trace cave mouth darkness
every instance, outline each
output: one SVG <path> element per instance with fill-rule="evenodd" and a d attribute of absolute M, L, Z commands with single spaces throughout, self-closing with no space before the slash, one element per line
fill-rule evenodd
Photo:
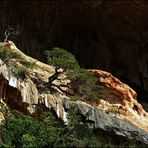
<path fill-rule="evenodd" d="M 145 101 L 148 102 L 148 93 L 145 89 L 144 85 L 144 76 L 141 74 L 144 69 L 141 68 L 143 63 L 139 62 L 143 62 L 142 51 L 145 46 L 137 44 L 131 41 L 128 41 L 128 38 L 122 38 L 114 37 L 114 39 L 109 38 L 104 34 L 102 28 L 101 30 L 101 26 L 97 26 L 95 22 L 87 22 L 84 20 L 79 20 L 72 22 L 68 22 L 64 19 L 63 23 L 58 23 L 53 30 L 52 37 L 53 37 L 48 46 L 51 48 L 56 46 L 57 47 L 63 48 L 74 54 L 80 65 L 82 67 L 86 68 L 91 69 L 95 68 L 107 71 L 112 73 L 112 74 L 123 82 L 127 84 L 136 91 L 137 95 L 138 101 L 141 102 Z M 126 43 L 126 49 L 127 47 L 130 53 L 125 53 L 128 51 L 124 51 L 123 47 L 121 46 Z M 137 74 L 133 75 L 132 71 L 132 67 L 135 67 L 137 72 Z M 134 54 L 135 54 L 133 59 L 133 50 L 135 50 Z M 129 63 L 132 61 L 134 65 L 131 67 L 132 63 Z M 138 83 L 134 80 L 134 79 L 138 79 Z M 131 79 L 131 77 L 137 77 L 137 78 Z M 131 48 L 131 45 L 133 49 L 129 49 Z M 132 59 L 131 61 L 129 60 Z"/>
<path fill-rule="evenodd" d="M 28 55 L 44 62 L 47 61 L 42 51 L 56 47 L 63 48 L 74 54 L 81 67 L 94 69 L 94 68 L 103 70 L 109 72 L 134 89 L 137 93 L 139 102 L 144 101 L 148 103 L 148 41 L 148 32 L 147 25 L 148 27 L 147 15 L 148 5 L 145 5 L 144 1 L 87 1 L 76 2 L 72 1 L 68 2 L 62 1 L 54 1 L 50 2 L 46 1 L 13 1 L 9 1 L 0 2 L 0 14 L 4 17 L 0 21 L 1 32 L 0 36 L 0 40 L 4 41 L 4 33 L 8 25 L 14 28 L 18 31 L 18 35 L 11 35 L 8 39 L 13 41 L 19 49 Z"/>

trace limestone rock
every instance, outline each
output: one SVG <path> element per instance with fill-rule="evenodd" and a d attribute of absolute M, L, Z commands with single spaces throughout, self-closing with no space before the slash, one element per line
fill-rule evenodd
<path fill-rule="evenodd" d="M 26 61 L 35 63 L 36 67 L 31 69 L 29 68 L 27 69 L 29 73 L 29 74 L 25 79 L 17 78 L 13 73 L 13 68 L 12 66 L 7 64 L 7 66 L 1 59 L 0 62 L 0 74 L 1 72 L 0 79 L 0 98 L 1 98 L 13 109 L 17 109 L 25 113 L 26 114 L 36 114 L 37 108 L 38 105 L 42 104 L 46 105 L 44 107 L 49 109 L 53 108 L 56 112 L 59 118 L 66 120 L 65 114 L 66 114 L 62 105 L 62 99 L 67 97 L 57 88 L 53 88 L 55 92 L 53 93 L 55 94 L 51 94 L 49 89 L 48 86 L 43 86 L 47 84 L 48 80 L 49 77 L 54 74 L 55 71 L 53 67 L 38 61 L 24 54 L 24 53 L 17 49 L 13 42 L 10 41 L 6 43 L 1 43 L 1 46 L 5 48 L 6 50 L 14 52 L 17 54 Z M 63 75 L 60 83 L 64 83 L 64 85 L 68 83 L 68 80 L 64 80 L 65 76 Z M 15 61 L 18 66 L 18 69 L 22 67 L 21 63 L 15 59 L 17 61 Z M 15 60 L 10 58 L 10 62 L 11 64 L 11 60 Z M 58 85 L 57 82 L 55 85 L 59 86 Z"/>
<path fill-rule="evenodd" d="M 133 139 L 133 138 L 137 140 L 137 141 L 141 141 L 144 143 L 148 144 L 148 132 L 145 131 L 132 124 L 125 120 L 121 119 L 116 116 L 112 116 L 101 110 L 95 107 L 93 107 L 84 102 L 80 101 L 75 102 L 66 100 L 68 101 L 65 101 L 65 105 L 64 103 L 66 109 L 77 108 L 79 113 L 86 117 L 86 120 L 89 124 L 91 120 L 91 123 L 93 128 L 98 129 L 98 128 L 103 130 L 105 131 L 112 132 L 119 136 L 124 137 L 128 137 L 129 139 Z"/>
<path fill-rule="evenodd" d="M 64 88 L 60 88 L 60 85 L 68 85 L 70 82 L 64 74 L 59 77 L 60 81 L 56 80 L 53 82 L 53 86 L 49 89 L 48 85 L 48 81 L 49 77 L 53 75 L 55 71 L 53 67 L 38 61 L 26 55 L 17 49 L 13 42 L 9 41 L 8 43 L 2 44 L 7 50 L 15 52 L 21 56 L 24 60 L 34 62 L 36 63 L 36 67 L 31 69 L 32 68 L 27 68 L 28 74 L 24 79 L 17 77 L 13 74 L 13 67 L 9 64 L 5 64 L 1 59 L 0 64 L 0 98 L 9 105 L 10 108 L 19 110 L 27 114 L 38 115 L 37 111 L 39 106 L 41 105 L 43 110 L 49 111 L 50 109 L 54 109 L 58 117 L 62 119 L 65 123 L 67 121 L 65 109 L 69 109 L 74 106 L 78 108 L 81 114 L 86 117 L 87 121 L 91 121 L 92 125 L 90 126 L 95 129 L 99 128 L 107 132 L 111 131 L 118 135 L 131 139 L 135 139 L 143 142 L 144 143 L 148 144 L 148 114 L 137 101 L 137 96 L 136 92 L 127 85 L 123 83 L 109 73 L 104 71 L 94 69 L 89 71 L 94 72 L 98 78 L 98 82 L 102 85 L 107 89 L 108 93 L 107 97 L 103 100 L 98 99 L 94 104 L 94 100 L 83 100 L 86 102 L 76 101 L 78 102 L 69 101 L 69 97 L 66 95 L 68 86 Z M 17 64 L 17 68 L 21 68 L 23 65 L 16 59 L 10 59 L 10 62 Z"/>
<path fill-rule="evenodd" d="M 108 91 L 108 96 L 103 100 L 99 100 L 98 103 L 98 107 L 103 110 L 107 112 L 115 115 L 119 115 L 121 118 L 125 119 L 135 125 L 147 131 L 148 133 L 148 113 L 144 110 L 142 106 L 137 100 L 137 95 L 135 91 L 127 85 L 123 83 L 118 79 L 111 75 L 112 74 L 104 71 L 98 70 L 93 69 L 95 70 L 89 70 L 95 73 L 98 78 L 98 81 L 104 85 Z"/>
<path fill-rule="evenodd" d="M 3 114 L 4 113 L 0 112 L 0 126 L 2 122 L 4 119 L 5 119 Z"/>

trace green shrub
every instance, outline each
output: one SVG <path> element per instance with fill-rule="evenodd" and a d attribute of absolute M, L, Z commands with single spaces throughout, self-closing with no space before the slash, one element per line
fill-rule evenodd
<path fill-rule="evenodd" d="M 29 116 L 27 116 L 17 111 L 13 111 L 7 116 L 4 124 L 0 126 L 0 137 L 3 142 L 4 143 L 0 145 L 0 147 L 4 148 L 13 147 L 20 148 L 20 147 L 24 148 L 29 147 L 27 148 L 34 147 L 40 148 L 47 147 L 107 147 L 114 147 L 112 144 L 104 145 L 99 141 L 99 139 L 88 126 L 88 124 L 82 120 L 80 115 L 78 115 L 78 111 L 76 107 L 74 107 L 68 111 L 69 115 L 68 116 L 68 125 L 64 125 L 62 121 L 56 118 L 53 113 L 50 112 L 46 113 L 39 117 L 37 119 Z M 126 140 L 123 141 L 121 140 L 118 146 L 127 147 L 138 147 L 140 146 L 147 147 L 147 145 L 139 144 L 136 141 L 132 140 L 133 141 L 124 139 Z"/>
<path fill-rule="evenodd" d="M 22 59 L 21 61 L 20 59 L 20 63 L 24 66 L 28 68 L 35 68 L 36 67 L 36 63 L 34 62 L 29 62 Z"/>
<path fill-rule="evenodd" d="M 8 50 L 4 48 L 0 48 L 0 58 L 5 61 L 7 62 L 9 59 L 14 59 L 12 58 L 17 59 L 22 59 L 19 57 L 21 56 L 16 53 L 17 52 L 8 51 Z"/>
<path fill-rule="evenodd" d="M 37 147 L 37 142 L 35 136 L 28 134 L 24 134 L 21 138 L 21 142 L 22 148 L 26 148 Z"/>
<path fill-rule="evenodd" d="M 76 122 L 74 123 L 70 123 L 74 125 L 73 129 L 71 130 L 70 126 L 66 126 L 51 113 L 50 112 L 45 114 L 37 119 L 27 116 L 23 115 L 23 114 L 16 111 L 14 111 L 6 118 L 4 126 L 0 128 L 1 130 L 3 142 L 4 142 L 2 146 L 5 147 L 35 147 L 40 147 L 38 148 L 47 147 L 87 147 L 87 146 L 91 147 L 96 146 L 100 146 L 100 144 L 97 138 L 92 133 L 88 127 L 84 125 L 84 126 L 77 123 L 77 120 L 78 119 L 70 120 L 70 122 L 75 120 Z M 73 112 L 73 116 L 70 118 L 77 118 Z"/>
<path fill-rule="evenodd" d="M 22 58 L 21 59 L 20 55 L 15 52 L 11 51 L 8 50 L 4 48 L 0 48 L 0 58 L 5 62 L 7 63 L 5 64 L 9 64 L 9 66 L 11 65 L 13 71 L 13 73 L 16 77 L 20 78 L 25 79 L 28 74 L 29 74 L 27 70 L 27 68 L 32 68 L 36 67 L 36 64 L 34 62 L 30 62 L 26 61 Z M 11 62 L 11 64 L 10 63 L 10 59 L 16 59 L 21 64 L 23 64 L 21 65 L 25 67 L 20 67 L 16 66 L 15 62 Z"/>
<path fill-rule="evenodd" d="M 67 75 L 70 80 L 71 78 L 71 85 L 74 90 L 75 94 L 75 96 L 70 96 L 70 98 L 76 100 L 76 98 L 78 98 L 82 97 L 86 99 L 103 99 L 107 94 L 107 90 L 102 86 L 98 84 L 96 76 L 91 72 L 87 71 L 86 69 L 80 68 L 80 67 L 77 61 L 73 55 L 65 50 L 60 48 L 53 48 L 53 50 L 45 51 L 46 56 L 47 54 L 48 64 L 55 66 L 56 69 L 62 68 L 67 71 Z M 61 74 L 56 71 L 56 73 L 48 79 L 51 87 L 53 81 Z"/>
<path fill-rule="evenodd" d="M 75 55 L 73 55 L 65 50 L 61 48 L 53 48 L 53 50 L 47 50 L 44 52 L 47 57 L 48 63 L 48 64 L 52 65 L 57 68 L 63 68 L 64 70 L 71 69 L 73 70 L 78 69 L 80 68 L 78 63 L 74 56 Z"/>
<path fill-rule="evenodd" d="M 94 73 L 90 72 L 85 69 L 83 69 L 81 68 L 76 71 L 72 71 L 69 73 L 68 74 L 70 79 L 72 80 L 71 83 L 72 88 L 74 88 L 75 95 L 82 96 L 89 99 L 104 99 L 106 97 L 107 93 L 107 91 L 104 86 L 99 85 L 98 80 Z"/>
<path fill-rule="evenodd" d="M 77 96 L 74 95 L 73 97 L 72 95 L 70 96 L 69 97 L 71 101 L 76 101 L 77 100 Z"/>
<path fill-rule="evenodd" d="M 29 75 L 28 71 L 24 68 L 23 67 L 19 68 L 15 68 L 17 67 L 13 68 L 13 74 L 18 78 L 24 79 L 28 76 L 26 75 Z"/>

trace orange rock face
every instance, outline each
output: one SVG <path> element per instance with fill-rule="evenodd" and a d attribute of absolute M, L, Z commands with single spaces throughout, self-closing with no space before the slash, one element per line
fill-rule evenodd
<path fill-rule="evenodd" d="M 137 99 L 137 95 L 135 91 L 127 85 L 123 83 L 118 79 L 111 75 L 112 74 L 104 71 L 93 69 L 94 70 L 89 70 L 95 73 L 98 78 L 99 83 L 102 83 L 108 91 L 109 93 L 107 97 L 103 100 L 99 100 L 98 107 L 107 112 L 113 114 L 117 115 L 122 118 L 128 121 L 145 130 L 148 131 L 148 113 L 145 111 L 140 103 L 138 103 Z"/>

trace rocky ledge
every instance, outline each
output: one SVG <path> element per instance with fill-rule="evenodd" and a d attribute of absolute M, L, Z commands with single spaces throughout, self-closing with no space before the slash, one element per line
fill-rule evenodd
<path fill-rule="evenodd" d="M 35 66 L 31 68 L 30 67 L 26 67 L 16 58 L 10 58 L 6 65 L 5 60 L 0 60 L 0 88 L 1 108 L 5 103 L 11 109 L 15 109 L 19 110 L 28 115 L 38 116 L 41 112 L 51 110 L 49 109 L 55 110 L 56 114 L 60 118 L 65 122 L 67 122 L 67 113 L 66 111 L 74 107 L 78 109 L 78 113 L 84 117 L 92 129 L 96 130 L 98 129 L 107 132 L 111 132 L 118 136 L 125 137 L 129 139 L 134 139 L 143 143 L 148 144 L 148 114 L 138 102 L 136 92 L 127 85 L 123 83 L 109 73 L 104 71 L 94 69 L 89 71 L 94 72 L 98 78 L 98 83 L 102 85 L 107 89 L 108 93 L 106 98 L 95 101 L 91 100 L 75 101 L 71 101 L 67 94 L 68 90 L 68 83 L 71 81 L 67 79 L 66 74 L 62 74 L 60 78 L 53 83 L 55 84 L 52 88 L 52 90 L 48 88 L 48 78 L 55 73 L 55 69 L 51 66 L 38 61 L 26 55 L 16 48 L 13 42 L 9 41 L 8 43 L 2 43 L 0 44 L 4 49 L 15 53 L 25 61 L 35 63 Z M 16 70 L 16 68 L 19 69 L 23 68 L 24 67 L 27 72 L 27 76 L 23 79 L 18 77 L 14 74 Z M 0 115 L 1 120 L 0 121 L 4 120 L 5 116 L 4 112 L 1 109 Z M 59 89 L 59 84 L 64 84 L 66 87 Z"/>

